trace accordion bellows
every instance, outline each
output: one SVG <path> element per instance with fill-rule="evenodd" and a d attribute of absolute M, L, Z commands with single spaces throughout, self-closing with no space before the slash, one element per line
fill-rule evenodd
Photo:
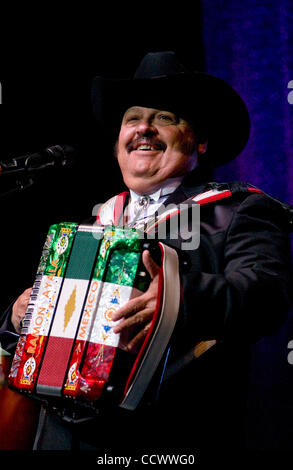
<path fill-rule="evenodd" d="M 95 404 L 103 394 L 110 379 L 114 364 L 119 369 L 117 352 L 126 340 L 125 336 L 113 332 L 114 323 L 111 319 L 113 312 L 120 308 L 130 299 L 139 295 L 147 289 L 150 280 L 142 262 L 142 253 L 145 241 L 138 231 L 132 228 L 96 225 L 90 226 L 73 223 L 60 223 L 50 227 L 43 249 L 32 292 L 8 380 L 13 389 L 42 398 L 67 398 Z M 121 375 L 122 384 L 118 387 L 122 392 L 119 398 L 120 406 L 127 408 L 135 408 L 142 397 L 165 351 L 176 323 L 180 299 L 180 291 L 177 253 L 172 249 L 158 242 L 162 262 L 157 307 L 150 330 L 138 355 L 129 361 L 129 369 Z M 173 280 L 166 283 L 166 277 Z"/>

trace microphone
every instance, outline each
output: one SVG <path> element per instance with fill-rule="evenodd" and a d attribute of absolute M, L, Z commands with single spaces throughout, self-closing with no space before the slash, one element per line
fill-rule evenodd
<path fill-rule="evenodd" d="M 8 160 L 0 161 L 0 176 L 22 172 L 33 172 L 53 167 L 64 167 L 72 163 L 74 156 L 76 152 L 74 148 L 68 145 L 56 145 L 54 146 L 48 147 L 44 150 L 40 152 L 29 154 Z"/>

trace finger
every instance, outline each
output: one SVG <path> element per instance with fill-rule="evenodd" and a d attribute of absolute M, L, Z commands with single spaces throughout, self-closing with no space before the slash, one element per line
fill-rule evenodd
<path fill-rule="evenodd" d="M 23 293 L 24 294 L 30 295 L 33 288 L 34 287 L 30 287 L 26 289 L 25 290 Z"/>
<path fill-rule="evenodd" d="M 149 251 L 148 250 L 144 250 L 142 255 L 142 259 L 145 266 L 150 276 L 152 280 L 160 271 L 160 267 L 155 262 L 152 258 Z"/>
<path fill-rule="evenodd" d="M 127 317 L 136 313 L 140 310 L 144 309 L 146 304 L 146 300 L 144 295 L 142 295 L 130 300 L 122 307 L 111 315 L 111 320 L 116 321 L 124 317 Z"/>
<path fill-rule="evenodd" d="M 24 292 L 23 297 L 24 301 L 28 302 L 30 298 L 32 291 L 32 289 L 28 289 L 28 290 Z"/>
<path fill-rule="evenodd" d="M 140 311 L 136 314 L 124 319 L 117 325 L 113 328 L 114 333 L 119 333 L 124 330 L 132 327 L 141 325 L 151 320 L 153 315 L 153 311 L 151 308 L 147 308 L 141 311 Z"/>
<path fill-rule="evenodd" d="M 28 303 L 32 291 L 32 287 L 28 288 L 23 292 L 19 298 L 20 303 L 24 305 L 24 304 Z"/>
<path fill-rule="evenodd" d="M 138 353 L 139 350 L 145 338 L 146 337 L 151 325 L 151 322 L 146 325 L 145 326 L 131 341 L 130 340 L 126 347 L 126 350 L 132 353 Z"/>

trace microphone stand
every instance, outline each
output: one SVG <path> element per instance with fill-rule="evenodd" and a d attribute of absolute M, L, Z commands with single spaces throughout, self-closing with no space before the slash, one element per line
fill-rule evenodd
<path fill-rule="evenodd" d="M 25 180 L 18 179 L 13 183 L 15 183 L 15 187 L 13 187 L 7 190 L 0 192 L 0 199 L 2 199 L 13 194 L 17 192 L 21 192 L 28 188 L 34 184 L 34 180 L 31 178 L 30 178 L 25 181 Z"/>
<path fill-rule="evenodd" d="M 4 198 L 17 192 L 22 192 L 26 189 L 30 187 L 34 184 L 34 179 L 38 174 L 47 169 L 54 169 L 54 162 L 48 162 L 37 167 L 26 167 L 17 169 L 13 169 L 6 171 L 1 171 L 0 167 L 0 199 Z M 7 183 L 7 181 L 11 176 L 12 180 L 13 187 L 10 187 L 1 191 L 1 179 L 5 179 Z"/>

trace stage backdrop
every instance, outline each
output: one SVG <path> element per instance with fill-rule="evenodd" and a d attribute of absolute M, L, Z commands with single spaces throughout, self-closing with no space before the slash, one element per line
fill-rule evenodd
<path fill-rule="evenodd" d="M 242 96 L 247 104 L 251 117 L 252 125 L 250 141 L 243 153 L 233 162 L 217 170 L 213 178 L 220 180 L 242 180 L 250 182 L 275 197 L 293 203 L 293 91 L 293 10 L 292 0 L 266 1 L 245 0 L 239 3 L 232 0 L 202 0 L 202 27 L 205 71 L 228 81 Z M 293 363 L 290 352 L 293 347 L 289 342 L 293 339 L 293 317 L 292 312 L 286 323 L 276 335 L 265 338 L 252 348 L 253 361 L 248 408 L 248 429 L 247 438 L 249 447 L 259 449 L 292 449 L 293 435 Z M 223 147 L 229 147 L 229 135 L 223 137 Z"/>

